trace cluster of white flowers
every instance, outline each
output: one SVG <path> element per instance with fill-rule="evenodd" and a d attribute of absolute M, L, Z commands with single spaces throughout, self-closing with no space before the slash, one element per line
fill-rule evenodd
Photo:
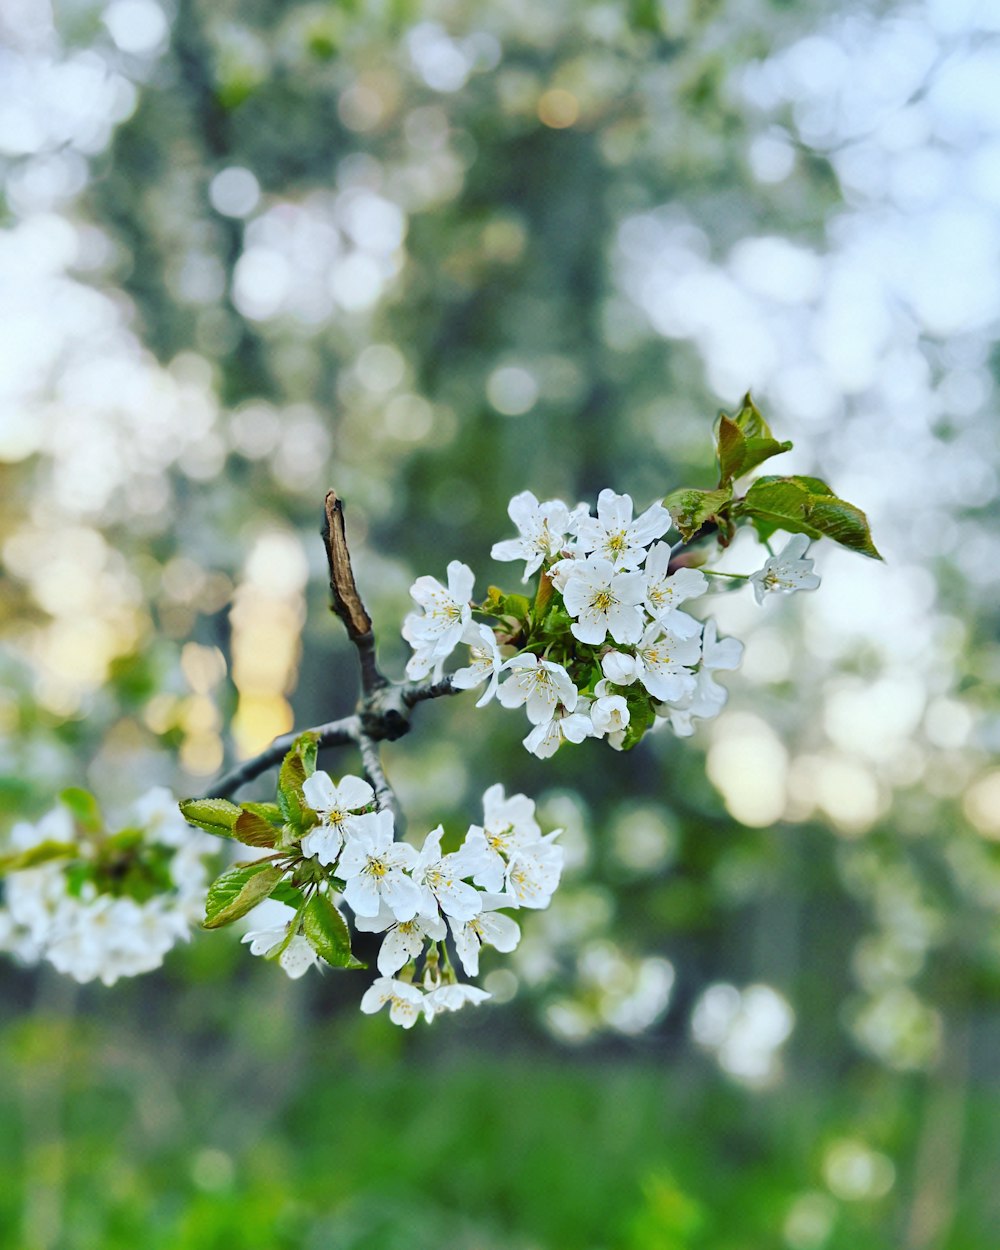
<path fill-rule="evenodd" d="M 505 953 L 514 949 L 520 939 L 520 926 L 501 909 L 546 908 L 560 880 L 564 851 L 555 841 L 560 831 L 543 835 L 534 815 L 534 802 L 522 794 L 506 797 L 502 785 L 491 786 L 484 795 L 484 824 L 470 826 L 459 850 L 442 854 L 442 826 L 427 834 L 421 849 L 395 839 L 392 812 L 372 810 L 375 792 L 365 780 L 349 775 L 335 783 L 327 773 L 318 771 L 304 781 L 303 796 L 320 820 L 301 841 L 301 852 L 334 874 L 359 931 L 385 934 L 376 960 L 380 975 L 361 1000 L 361 1011 L 372 1013 L 389 1003 L 391 1020 L 409 1028 L 422 1013 L 426 1018 L 489 998 L 485 991 L 457 981 L 445 945 L 449 930 L 460 963 L 468 976 L 478 976 L 480 948 L 485 944 Z M 320 959 L 304 935 L 289 928 L 298 923 L 294 917 L 283 924 L 249 931 L 243 938 L 254 955 L 276 955 L 280 965 L 293 978 L 303 974 Z M 424 957 L 419 977 L 416 964 Z"/>
<path fill-rule="evenodd" d="M 44 960 L 81 983 L 97 979 L 110 986 L 123 976 L 134 976 L 160 967 L 167 952 L 179 941 L 186 939 L 203 914 L 208 875 L 204 857 L 216 850 L 212 839 L 191 829 L 178 810 L 175 798 L 164 788 L 155 788 L 135 803 L 129 828 L 118 835 L 80 835 L 69 808 L 60 805 L 35 824 L 19 823 L 10 832 L 11 849 L 18 854 L 56 843 L 73 851 L 12 873 L 4 881 L 4 903 L 0 910 L 0 947 L 28 964 Z"/>
<path fill-rule="evenodd" d="M 470 567 L 453 560 L 447 567 L 447 587 L 427 575 L 416 580 L 410 592 L 419 610 L 405 616 L 402 633 L 414 650 L 406 672 L 413 679 L 442 675 L 444 662 L 460 642 L 469 646 L 469 663 L 452 674 L 452 684 L 461 690 L 487 685 L 476 706 L 496 700 L 506 708 L 523 707 L 533 728 L 523 742 L 528 751 L 546 759 L 565 742 L 578 743 L 588 738 L 604 738 L 620 750 L 638 713 L 642 720 L 632 737 L 665 720 L 680 737 L 692 734 L 695 720 L 718 716 L 729 694 L 712 674 L 739 666 L 744 645 L 736 639 L 719 640 L 714 620 L 698 621 L 680 606 L 708 592 L 710 579 L 701 570 L 682 566 L 670 572 L 674 550 L 662 539 L 672 524 L 670 513 L 657 503 L 635 518 L 632 498 L 606 489 L 599 494 L 596 517 L 582 503 L 571 509 L 563 500 L 540 501 L 528 490 L 512 498 L 508 510 L 519 536 L 493 545 L 494 560 L 525 560 L 524 581 L 541 574 L 534 604 L 523 598 L 524 618 L 514 629 L 504 611 L 514 597 L 500 597 L 479 606 L 472 602 L 474 575 Z M 768 593 L 814 589 L 820 582 L 805 554 L 809 539 L 797 533 L 782 552 L 749 577 L 759 604 Z M 473 611 L 503 619 L 499 627 L 473 620 Z"/>
<path fill-rule="evenodd" d="M 487 683 L 477 707 L 495 699 L 506 708 L 523 707 L 532 727 L 523 745 L 540 758 L 552 756 L 562 743 L 602 737 L 620 749 L 639 703 L 650 727 L 655 715 L 668 720 L 678 734 L 691 734 L 694 719 L 717 715 L 728 695 L 711 673 L 738 666 L 743 646 L 734 639 L 718 642 L 714 621 L 704 625 L 681 609 L 682 604 L 707 592 L 709 580 L 701 571 L 682 567 L 670 573 L 671 547 L 660 540 L 671 526 L 670 512 L 656 503 L 635 519 L 632 498 L 605 489 L 599 496 L 596 517 L 583 504 L 571 509 L 561 500 L 539 501 L 529 490 L 513 497 L 508 510 L 520 536 L 493 545 L 495 560 L 525 560 L 524 581 L 541 570 L 539 593 L 519 637 L 472 619 L 474 573 L 460 562 L 449 563 L 447 589 L 431 577 L 420 577 L 410 591 L 420 611 L 407 615 L 402 632 L 415 651 L 407 667 L 409 677 L 439 676 L 445 659 L 460 641 L 470 646 L 469 664 L 452 675 L 453 684 L 462 690 Z M 645 692 L 638 700 L 628 687 Z"/>

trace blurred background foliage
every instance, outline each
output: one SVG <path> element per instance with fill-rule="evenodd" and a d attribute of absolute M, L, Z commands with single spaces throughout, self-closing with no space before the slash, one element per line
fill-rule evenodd
<path fill-rule="evenodd" d="M 343 974 L 292 984 L 221 936 L 203 936 L 139 983 L 82 990 L 37 970 L 3 967 L 0 1230 L 22 1250 L 103 1247 L 540 1247 L 996 1250 L 1000 937 L 996 345 L 1000 320 L 1000 22 L 986 0 L 861 3 L 458 0 L 5 0 L 0 9 L 0 503 L 2 824 L 43 813 L 63 785 L 90 784 L 113 813 L 154 782 L 198 794 L 220 767 L 286 731 L 348 712 L 357 694 L 352 655 L 327 611 L 319 521 L 324 490 L 338 488 L 386 671 L 401 673 L 408 583 L 456 558 L 513 590 L 516 573 L 487 561 L 514 492 L 592 499 L 607 484 L 646 503 L 679 485 L 711 485 L 710 422 L 750 385 L 778 436 L 796 442 L 782 472 L 818 473 L 868 512 L 886 566 L 820 547 L 821 591 L 757 609 L 746 594 L 718 596 L 716 615 L 748 648 L 725 714 L 690 743 L 659 736 L 623 758 L 591 743 L 542 764 L 521 749 L 522 721 L 464 699 L 419 708 L 415 733 L 384 751 L 412 828 L 466 828 L 493 780 L 537 797 L 547 822 L 565 826 L 570 868 L 551 911 L 530 917 L 519 952 L 485 967 L 497 1005 L 407 1036 L 356 1011 L 362 983 Z M 722 567 L 750 572 L 758 553 L 738 543 Z"/>

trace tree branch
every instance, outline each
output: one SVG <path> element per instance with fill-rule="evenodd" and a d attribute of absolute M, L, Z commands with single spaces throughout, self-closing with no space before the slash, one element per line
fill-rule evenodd
<path fill-rule="evenodd" d="M 382 767 L 377 743 L 362 731 L 356 740 L 362 757 L 363 768 L 366 776 L 375 791 L 376 799 L 380 810 L 390 810 L 398 820 L 399 812 L 395 794 L 387 779 Z"/>
<path fill-rule="evenodd" d="M 460 689 L 453 685 L 451 677 L 448 676 L 434 682 L 418 683 L 411 683 L 402 687 L 401 700 L 405 708 L 411 708 L 420 702 L 440 697 L 462 693 Z"/>
<path fill-rule="evenodd" d="M 396 740 L 410 730 L 410 710 L 420 702 L 460 692 L 449 677 L 427 682 L 391 683 L 377 669 L 373 626 L 356 586 L 345 531 L 342 502 L 332 489 L 326 496 L 323 535 L 329 565 L 332 608 L 345 627 L 358 652 L 363 690 L 356 714 L 306 730 L 293 731 L 276 738 L 265 750 L 222 775 L 212 788 L 212 797 L 228 797 L 270 768 L 277 766 L 301 732 L 315 733 L 320 747 L 356 744 L 361 753 L 364 770 L 375 791 L 380 808 L 399 814 L 395 796 L 380 763 L 378 742 Z"/>
<path fill-rule="evenodd" d="M 277 737 L 263 752 L 235 767 L 220 778 L 212 787 L 211 797 L 229 797 L 238 789 L 270 768 L 278 765 L 302 731 L 294 731 Z M 344 745 L 357 742 L 360 732 L 360 718 L 355 715 L 315 727 L 309 731 L 317 735 L 320 747 Z"/>
<path fill-rule="evenodd" d="M 324 524 L 322 532 L 329 566 L 331 597 L 331 609 L 343 623 L 350 639 L 358 650 L 363 694 L 368 696 L 388 683 L 377 667 L 372 621 L 365 608 L 356 585 L 346 538 L 342 501 L 332 489 L 326 494 Z"/>

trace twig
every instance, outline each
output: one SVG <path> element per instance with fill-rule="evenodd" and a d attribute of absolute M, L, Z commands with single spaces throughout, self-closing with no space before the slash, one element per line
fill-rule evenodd
<path fill-rule="evenodd" d="M 370 695 L 375 690 L 388 684 L 386 679 L 378 669 L 375 654 L 373 626 L 356 586 L 346 536 L 342 502 L 332 489 L 325 497 L 325 518 L 322 532 L 329 566 L 332 610 L 341 620 L 358 651 L 364 696 Z"/>
<path fill-rule="evenodd" d="M 356 714 L 307 730 L 294 731 L 277 737 L 264 751 L 228 771 L 212 786 L 211 796 L 226 798 L 270 768 L 278 765 L 301 732 L 315 733 L 321 747 L 355 744 L 360 748 L 364 770 L 375 790 L 380 808 L 391 810 L 398 816 L 397 801 L 380 763 L 378 742 L 396 740 L 410 730 L 409 712 L 415 705 L 426 700 L 459 693 L 449 676 L 433 682 L 390 683 L 380 672 L 376 663 L 373 625 L 357 589 L 346 539 L 342 503 L 334 490 L 326 494 L 323 535 L 329 565 L 332 611 L 339 617 L 356 648 L 361 670 L 362 691 Z"/>
<path fill-rule="evenodd" d="M 377 742 L 361 732 L 356 740 L 360 750 L 365 775 L 375 791 L 376 799 L 380 810 L 389 810 L 398 818 L 398 806 L 395 794 L 386 777 L 381 764 Z"/>
<path fill-rule="evenodd" d="M 212 787 L 212 797 L 228 797 L 242 786 L 270 768 L 278 765 L 302 731 L 294 731 L 277 737 L 263 752 L 235 767 L 220 778 Z M 360 718 L 355 715 L 315 727 L 309 731 L 317 735 L 320 747 L 346 745 L 357 741 L 360 731 Z"/>
<path fill-rule="evenodd" d="M 410 708 L 423 701 L 461 693 L 460 689 L 454 686 L 450 675 L 435 682 L 421 683 L 412 683 L 402 688 L 401 701 L 405 707 Z"/>

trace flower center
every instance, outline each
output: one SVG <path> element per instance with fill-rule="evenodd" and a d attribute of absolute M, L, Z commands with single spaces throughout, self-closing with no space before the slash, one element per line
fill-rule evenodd
<path fill-rule="evenodd" d="M 388 866 L 385 860 L 374 857 L 368 859 L 365 870 L 369 875 L 377 879 L 382 879 L 388 871 Z"/>
<path fill-rule="evenodd" d="M 597 611 L 603 613 L 607 613 L 616 602 L 614 597 L 609 590 L 605 589 L 596 594 L 591 603 L 591 607 Z"/>

